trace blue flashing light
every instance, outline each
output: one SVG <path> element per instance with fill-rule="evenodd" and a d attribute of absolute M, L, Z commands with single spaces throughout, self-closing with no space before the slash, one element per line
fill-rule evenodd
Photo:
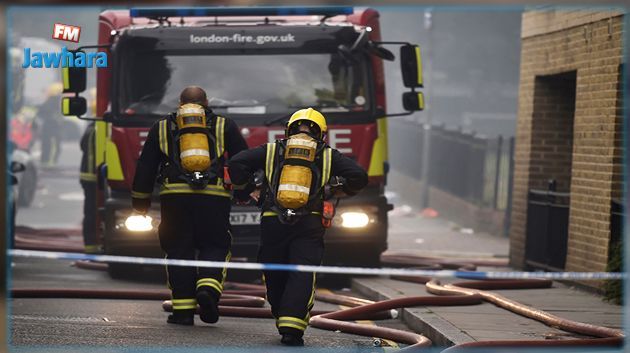
<path fill-rule="evenodd" d="M 288 16 L 311 15 L 333 16 L 338 15 L 348 15 L 353 13 L 353 7 L 331 6 L 299 7 L 287 7 L 254 6 L 250 7 L 168 7 L 146 8 L 130 8 L 130 17 L 145 17 L 149 18 L 164 17 L 191 17 L 214 16 Z"/>

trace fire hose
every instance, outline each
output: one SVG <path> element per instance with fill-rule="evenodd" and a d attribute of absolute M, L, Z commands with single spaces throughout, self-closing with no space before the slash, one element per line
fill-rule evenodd
<path fill-rule="evenodd" d="M 80 253 L 84 252 L 84 248 L 77 240 L 81 239 L 82 235 L 80 229 L 38 229 L 22 226 L 15 226 L 15 248 L 29 250 L 76 252 Z"/>
<path fill-rule="evenodd" d="M 392 318 L 391 310 L 416 306 L 447 305 L 468 305 L 479 304 L 485 301 L 515 313 L 563 330 L 597 338 L 554 341 L 544 340 L 524 340 L 482 341 L 457 345 L 449 348 L 445 351 L 451 352 L 476 347 L 497 347 L 578 346 L 620 346 L 625 336 L 621 330 L 593 325 L 565 319 L 538 309 L 532 308 L 489 291 L 489 289 L 514 289 L 543 288 L 551 286 L 551 280 L 493 280 L 461 282 L 443 285 L 438 280 L 427 277 L 396 277 L 392 279 L 409 281 L 425 285 L 428 292 L 436 296 L 409 297 L 382 301 L 375 303 L 364 299 L 334 294 L 316 293 L 315 299 L 351 307 L 350 309 L 334 311 L 312 311 L 311 326 L 318 328 L 387 339 L 409 345 L 403 350 L 411 350 L 431 346 L 431 341 L 422 335 L 406 331 L 375 326 L 369 326 L 346 321 L 371 319 L 375 320 Z M 224 316 L 239 316 L 263 318 L 272 318 L 270 310 L 264 307 L 264 287 L 259 285 L 239 284 L 227 284 L 225 294 L 220 301 L 219 313 Z M 163 300 L 171 296 L 167 291 L 124 291 L 56 289 L 13 289 L 13 297 L 61 297 L 137 299 Z M 473 272 L 477 266 L 507 266 L 507 261 L 500 259 L 485 260 L 473 259 L 450 259 L 424 258 L 406 254 L 388 254 L 381 259 L 386 263 L 401 266 L 420 266 L 431 269 L 452 268 Z M 77 267 L 103 270 L 107 266 L 78 260 Z M 19 239 L 24 246 L 40 246 L 36 242 L 29 239 Z M 172 311 L 172 304 L 168 300 L 163 303 L 163 310 Z"/>
<path fill-rule="evenodd" d="M 138 300 L 164 300 L 162 307 L 165 311 L 172 311 L 171 293 L 167 290 L 121 290 L 99 289 L 49 288 L 15 288 L 11 290 L 12 298 L 69 298 L 92 299 L 115 299 Z M 265 290 L 256 287 L 227 282 L 227 287 L 244 288 L 240 289 L 225 290 L 219 301 L 219 313 L 223 316 L 230 316 L 260 318 L 273 318 L 270 308 L 262 308 L 265 304 Z M 358 298 L 333 294 L 316 294 L 315 299 L 354 307 L 373 302 Z M 350 316 L 352 320 L 377 320 L 390 319 L 396 315 L 391 311 L 382 310 L 380 311 L 372 311 L 366 314 Z M 331 311 L 313 310 L 311 315 L 318 315 L 331 313 Z"/>
<path fill-rule="evenodd" d="M 432 267 L 442 269 L 451 269 L 453 268 L 475 270 L 477 266 L 502 267 L 508 267 L 508 260 L 503 258 L 490 259 L 484 258 L 465 258 L 447 259 L 441 258 L 420 256 L 401 252 L 388 251 L 380 256 L 381 263 L 389 265 L 397 265 L 407 267 L 411 266 Z"/>
<path fill-rule="evenodd" d="M 452 351 L 457 351 L 466 347 L 500 347 L 573 346 L 591 345 L 606 346 L 620 346 L 625 336 L 622 330 L 613 329 L 565 319 L 538 309 L 530 307 L 492 292 L 473 288 L 480 287 L 491 287 L 495 289 L 512 289 L 514 285 L 523 286 L 520 282 L 525 280 L 509 280 L 485 282 L 481 280 L 477 283 L 465 282 L 442 285 L 439 281 L 434 279 L 426 284 L 427 292 L 438 295 L 479 295 L 486 301 L 517 314 L 533 319 L 555 328 L 588 336 L 597 337 L 593 339 L 579 339 L 564 341 L 515 340 L 511 341 L 482 341 L 453 347 Z M 543 284 L 545 280 L 538 280 L 539 284 Z M 527 280 L 536 285 L 536 281 Z"/>
<path fill-rule="evenodd" d="M 316 315 L 311 318 L 309 324 L 314 327 L 330 330 L 338 330 L 343 332 L 391 340 L 409 345 L 403 350 L 412 350 L 431 346 L 432 342 L 426 337 L 422 335 L 406 331 L 376 326 L 370 326 L 347 322 L 344 320 L 351 320 L 354 315 L 366 315 L 373 312 L 424 305 L 468 305 L 481 303 L 481 296 L 465 294 L 460 296 L 442 297 L 410 297 L 381 301 L 371 304 L 367 304 L 353 308 L 320 315 Z"/>
<path fill-rule="evenodd" d="M 551 286 L 552 282 L 548 280 L 529 279 L 519 280 L 497 280 L 461 282 L 442 286 L 439 281 L 426 277 L 400 277 L 393 278 L 427 285 L 427 291 L 440 297 L 418 297 L 394 299 L 322 315 L 311 317 L 310 324 L 315 327 L 357 334 L 374 336 L 392 340 L 410 345 L 402 350 L 409 350 L 427 347 L 430 343 L 425 337 L 407 332 L 403 334 L 395 330 L 377 327 L 369 327 L 344 321 L 344 313 L 366 312 L 393 307 L 397 308 L 424 305 L 464 305 L 479 304 L 486 301 L 517 314 L 539 321 L 549 326 L 576 333 L 596 337 L 591 339 L 578 339 L 563 341 L 517 340 L 481 341 L 457 345 L 448 349 L 448 352 L 460 351 L 475 347 L 507 347 L 572 346 L 619 346 L 623 344 L 624 335 L 623 331 L 564 319 L 538 309 L 532 308 L 484 289 L 515 289 L 546 288 Z M 477 265 L 491 265 L 487 261 L 481 262 L 465 260 L 445 261 L 441 262 L 437 259 L 417 258 L 408 255 L 404 256 L 384 257 L 385 261 L 401 264 L 410 259 L 412 264 L 432 268 L 444 266 L 459 266 L 459 270 L 475 270 Z M 439 300 L 449 298 L 454 299 L 448 304 Z"/>

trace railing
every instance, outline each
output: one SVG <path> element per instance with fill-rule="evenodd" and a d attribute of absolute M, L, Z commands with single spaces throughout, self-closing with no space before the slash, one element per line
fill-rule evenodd
<path fill-rule="evenodd" d="M 404 141 L 404 149 L 390 156 L 391 163 L 401 172 L 413 178 L 420 180 L 422 175 L 422 149 L 425 138 L 429 138 L 430 151 L 428 167 L 428 173 L 429 185 L 451 194 L 479 206 L 509 211 L 513 165 L 514 137 L 504 138 L 500 136 L 496 138 L 488 138 L 472 133 L 447 129 L 443 126 L 433 126 L 426 130 L 417 124 L 405 123 L 391 126 L 391 135 Z"/>
<path fill-rule="evenodd" d="M 556 181 L 550 180 L 548 190 L 530 190 L 528 194 L 528 200 L 526 230 L 525 263 L 528 268 L 554 271 L 560 271 L 564 269 L 566 259 L 567 249 L 570 193 L 556 192 Z"/>
<path fill-rule="evenodd" d="M 511 172 L 513 167 L 512 161 L 514 138 L 505 139 L 501 136 L 491 139 L 471 133 L 454 130 L 448 130 L 441 126 L 436 126 L 429 130 L 430 134 L 431 153 L 429 165 L 429 184 L 477 205 L 502 210 L 507 210 L 509 201 Z"/>

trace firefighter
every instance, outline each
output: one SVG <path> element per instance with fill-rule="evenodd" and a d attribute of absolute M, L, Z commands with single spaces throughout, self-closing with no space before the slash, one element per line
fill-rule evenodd
<path fill-rule="evenodd" d="M 63 91 L 63 86 L 60 82 L 49 85 L 46 91 L 46 99 L 39 108 L 38 115 L 42 119 L 41 140 L 41 154 L 40 159 L 43 166 L 53 167 L 57 164 L 61 151 L 61 145 L 63 134 L 63 117 L 59 111 L 59 105 L 60 97 Z"/>
<path fill-rule="evenodd" d="M 329 226 L 333 215 L 329 207 L 330 203 L 324 201 L 325 185 L 339 177 L 346 180 L 335 195 L 356 195 L 367 183 L 367 174 L 356 162 L 330 147 L 324 141 L 327 128 L 325 116 L 311 108 L 299 110 L 292 115 L 286 127 L 284 139 L 242 152 L 233 157 L 229 163 L 229 172 L 233 185 L 251 189 L 254 174 L 259 170 L 265 170 L 266 183 L 261 194 L 262 213 L 261 226 L 261 243 L 258 256 L 258 262 L 303 265 L 320 265 L 323 257 L 325 228 Z M 281 343 L 292 346 L 304 345 L 303 334 L 307 326 L 313 304 L 315 285 L 315 273 L 298 272 L 263 271 L 267 294 L 281 339 Z"/>
<path fill-rule="evenodd" d="M 82 153 L 82 157 L 80 167 L 80 183 L 82 187 L 84 195 L 83 214 L 82 230 L 84 242 L 85 253 L 92 254 L 102 253 L 102 249 L 98 242 L 96 228 L 96 214 L 97 210 L 96 203 L 97 183 L 96 164 L 95 141 L 95 122 L 90 122 L 86 127 L 80 141 L 80 146 Z M 93 116 L 96 116 L 96 90 L 91 88 L 90 92 L 91 96 L 90 107 Z"/>
<path fill-rule="evenodd" d="M 145 216 L 149 209 L 152 191 L 157 177 L 160 188 L 161 221 L 158 231 L 160 244 L 168 259 L 220 261 L 230 261 L 231 236 L 229 218 L 231 203 L 231 194 L 223 185 L 225 153 L 230 157 L 247 148 L 247 144 L 241 135 L 238 127 L 232 120 L 218 116 L 209 109 L 205 91 L 199 87 L 191 86 L 183 90 L 180 96 L 180 107 L 177 112 L 159 120 L 150 129 L 137 164 L 132 190 L 132 205 L 135 212 Z M 221 295 L 227 269 L 219 269 L 167 266 L 168 283 L 172 293 L 173 313 L 166 319 L 169 324 L 194 325 L 194 314 L 198 303 L 201 309 L 200 318 L 203 322 L 214 323 L 218 321 L 218 302 Z M 191 160 L 209 162 L 205 170 L 190 172 L 187 168 Z M 181 123 L 194 122 L 202 123 L 205 118 L 205 127 L 182 127 Z"/>
<path fill-rule="evenodd" d="M 90 122 L 86 127 L 80 141 L 80 146 L 82 153 L 82 157 L 80 167 L 80 183 L 84 193 L 83 216 L 82 229 L 85 251 L 85 253 L 94 254 L 103 252 L 97 241 L 96 228 L 96 202 L 97 180 L 95 161 L 95 126 L 94 122 Z"/>

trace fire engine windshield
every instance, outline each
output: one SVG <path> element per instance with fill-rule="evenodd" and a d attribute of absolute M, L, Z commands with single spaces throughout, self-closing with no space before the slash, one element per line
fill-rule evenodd
<path fill-rule="evenodd" d="M 335 53 L 299 54 L 217 55 L 171 55 L 164 52 L 152 51 L 131 55 L 129 60 L 121 61 L 119 85 L 119 111 L 126 115 L 164 115 L 176 109 L 180 93 L 185 86 L 198 85 L 206 90 L 211 108 L 221 114 L 256 116 L 266 116 L 289 113 L 307 106 L 316 107 L 324 112 L 351 112 L 367 110 L 369 105 L 366 67 L 367 63 L 361 60 L 348 60 Z"/>

